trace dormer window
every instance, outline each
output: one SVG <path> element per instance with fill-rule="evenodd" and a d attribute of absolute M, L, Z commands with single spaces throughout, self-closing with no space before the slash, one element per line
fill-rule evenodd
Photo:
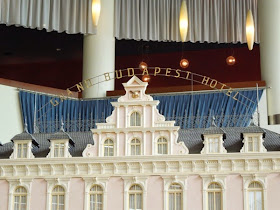
<path fill-rule="evenodd" d="M 224 139 L 226 136 L 224 130 L 216 126 L 215 121 L 214 123 L 215 118 L 213 118 L 212 123 L 212 125 L 203 132 L 201 136 L 202 136 L 202 140 L 204 140 L 203 145 L 204 143 L 204 146 L 201 152 L 201 154 L 210 154 L 225 153 L 227 152 L 223 144 L 224 143 Z"/>
<path fill-rule="evenodd" d="M 132 112 L 130 116 L 130 126 L 141 126 L 141 117 L 140 113 L 139 113 L 135 111 L 136 112 Z"/>
<path fill-rule="evenodd" d="M 27 158 L 27 153 L 28 143 L 17 143 L 17 158 Z"/>
<path fill-rule="evenodd" d="M 265 147 L 263 145 L 263 137 L 262 139 L 263 134 L 262 133 L 256 134 L 247 134 L 243 133 L 242 135 L 244 144 L 240 152 L 246 152 L 250 153 L 259 152 L 265 152 L 267 151 Z"/>
<path fill-rule="evenodd" d="M 209 146 L 208 147 L 209 151 L 207 152 L 212 153 L 219 153 L 219 138 L 217 137 L 212 137 L 210 138 L 209 138 L 208 142 Z"/>
<path fill-rule="evenodd" d="M 64 155 L 65 143 L 54 143 L 54 157 L 64 157 Z"/>
<path fill-rule="evenodd" d="M 259 148 L 259 141 L 257 136 L 252 136 L 254 137 L 248 137 L 248 152 L 258 152 Z"/>
<path fill-rule="evenodd" d="M 27 128 L 27 124 L 25 124 L 25 128 L 23 132 L 22 133 L 15 136 L 10 140 L 14 143 L 13 152 L 10 157 L 11 159 L 20 158 L 34 158 L 34 154 L 33 156 L 32 151 L 33 146 L 39 147 L 39 145 L 34 136 L 28 132 Z"/>
<path fill-rule="evenodd" d="M 244 144 L 240 152 L 252 153 L 259 152 L 265 152 L 267 151 L 263 144 L 263 139 L 265 136 L 265 131 L 261 128 L 252 124 L 250 126 L 246 127 L 241 135 L 241 139 L 243 139 L 243 142 Z"/>
<path fill-rule="evenodd" d="M 64 131 L 63 124 L 64 126 L 63 122 L 59 131 L 53 134 L 52 133 L 49 139 L 48 139 L 50 142 L 50 151 L 47 157 L 54 158 L 62 158 L 71 157 L 71 155 L 69 151 L 69 148 L 74 146 L 75 145 L 70 135 Z"/>

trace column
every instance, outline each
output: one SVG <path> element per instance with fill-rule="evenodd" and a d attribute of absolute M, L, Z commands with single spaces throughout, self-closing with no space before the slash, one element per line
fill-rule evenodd
<path fill-rule="evenodd" d="M 279 60 L 280 56 L 280 27 L 279 27 L 280 14 L 279 10 L 280 6 L 280 0 L 260 0 L 258 3 L 258 7 L 260 31 L 260 48 L 261 68 L 261 72 L 262 80 L 266 81 L 267 86 L 272 88 L 267 89 L 267 98 L 268 108 L 269 124 L 280 124 L 280 64 Z"/>
<path fill-rule="evenodd" d="M 114 79 L 115 49 L 114 26 L 114 0 L 101 0 L 101 12 L 97 29 L 97 35 L 84 35 L 83 52 L 83 81 L 92 78 L 89 82 L 96 84 L 86 89 L 83 92 L 83 98 L 88 98 L 105 97 L 108 90 L 114 90 Z M 107 74 L 105 78 L 104 74 L 110 72 L 110 81 L 105 80 L 109 78 Z"/>

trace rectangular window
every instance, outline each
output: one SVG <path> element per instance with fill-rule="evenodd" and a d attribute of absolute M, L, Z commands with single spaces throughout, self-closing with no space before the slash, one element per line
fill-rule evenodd
<path fill-rule="evenodd" d="M 257 191 L 250 191 L 249 194 L 249 210 L 262 210 L 263 208 L 262 197 L 262 193 L 263 192 L 255 190 Z"/>
<path fill-rule="evenodd" d="M 54 146 L 54 157 L 64 157 L 64 152 L 65 144 L 63 143 L 55 143 Z"/>
<path fill-rule="evenodd" d="M 259 150 L 259 142 L 257 137 L 248 137 L 248 152 L 258 152 Z"/>
<path fill-rule="evenodd" d="M 219 192 L 209 192 L 208 195 L 208 209 L 211 210 L 220 210 L 222 209 L 221 204 L 221 193 Z"/>
<path fill-rule="evenodd" d="M 209 141 L 209 153 L 218 153 L 219 151 L 219 139 L 217 138 L 210 138 Z"/>
<path fill-rule="evenodd" d="M 27 158 L 27 143 L 18 143 L 17 146 L 17 158 Z"/>

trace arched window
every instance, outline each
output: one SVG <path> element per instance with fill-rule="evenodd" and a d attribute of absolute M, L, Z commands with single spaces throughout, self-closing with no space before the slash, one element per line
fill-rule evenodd
<path fill-rule="evenodd" d="M 255 181 L 251 183 L 250 184 L 248 187 L 248 210 L 263 210 L 263 189 L 262 185 L 258 182 Z"/>
<path fill-rule="evenodd" d="M 14 193 L 14 210 L 26 210 L 27 208 L 27 190 L 23 187 L 20 187 L 16 188 L 16 189 Z"/>
<path fill-rule="evenodd" d="M 65 208 L 65 191 L 63 187 L 61 186 L 56 186 L 52 191 L 51 198 L 52 196 L 52 201 L 51 199 L 52 205 L 51 210 L 64 210 Z"/>
<path fill-rule="evenodd" d="M 173 210 L 181 210 L 183 209 L 182 200 L 182 189 L 180 185 L 176 183 L 174 183 L 170 185 L 168 192 L 168 209 Z"/>
<path fill-rule="evenodd" d="M 113 140 L 110 139 L 106 139 L 104 142 L 104 156 L 114 156 L 114 144 Z"/>
<path fill-rule="evenodd" d="M 134 139 L 131 140 L 131 155 L 141 155 L 141 143 L 139 139 L 134 138 Z"/>
<path fill-rule="evenodd" d="M 98 185 L 94 185 L 90 190 L 89 194 L 90 198 L 90 210 L 103 210 L 103 192 L 102 187 Z"/>
<path fill-rule="evenodd" d="M 164 137 L 160 137 L 157 142 L 158 154 L 168 154 L 168 143 L 167 141 Z"/>
<path fill-rule="evenodd" d="M 143 194 L 142 189 L 139 185 L 135 184 L 136 185 L 132 185 L 129 190 L 129 210 L 142 210 L 143 208 Z"/>
<path fill-rule="evenodd" d="M 216 183 L 211 183 L 208 187 L 208 193 L 207 191 L 208 197 L 208 210 L 222 210 L 222 189 L 220 185 L 220 184 Z"/>
<path fill-rule="evenodd" d="M 141 126 L 141 117 L 139 113 L 137 112 L 133 112 L 132 114 L 131 112 L 130 119 L 130 126 Z"/>

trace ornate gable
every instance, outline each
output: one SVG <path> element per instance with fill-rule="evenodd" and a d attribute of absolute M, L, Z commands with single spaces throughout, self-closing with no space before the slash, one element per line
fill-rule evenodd
<path fill-rule="evenodd" d="M 150 95 L 146 95 L 147 82 L 142 82 L 138 77 L 134 76 L 126 83 L 123 83 L 126 93 L 125 95 L 120 97 L 117 102 L 112 102 L 114 109 L 111 116 L 106 119 L 106 123 L 97 123 L 97 129 L 92 129 L 95 144 L 86 148 L 84 152 L 85 156 L 118 156 L 153 155 L 187 154 L 188 150 L 182 142 L 177 143 L 179 126 L 175 126 L 175 121 L 166 121 L 164 116 L 159 113 L 156 106 L 159 104 L 159 100 L 154 100 Z"/>

